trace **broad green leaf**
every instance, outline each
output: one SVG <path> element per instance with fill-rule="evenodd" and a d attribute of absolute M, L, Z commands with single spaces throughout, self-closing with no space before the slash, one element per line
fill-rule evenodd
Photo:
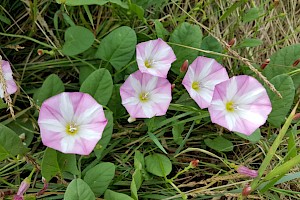
<path fill-rule="evenodd" d="M 97 197 L 102 195 L 105 191 L 109 185 L 113 178 L 115 174 L 115 166 L 113 163 L 105 162 L 104 162 L 99 164 L 87 171 L 84 177 L 84 181 L 89 185 L 91 189 Z"/>
<path fill-rule="evenodd" d="M 108 70 L 102 68 L 95 71 L 86 78 L 86 79 L 82 84 L 80 88 L 80 92 L 88 93 L 89 94 L 94 97 L 97 102 L 102 105 L 106 105 L 108 102 L 112 94 L 113 87 L 113 83 L 111 75 Z"/>
<path fill-rule="evenodd" d="M 122 7 L 123 8 L 127 9 L 128 7 L 128 5 L 124 2 L 120 0 L 56 0 L 57 3 L 62 4 L 62 3 L 68 5 L 68 6 L 72 6 L 89 5 L 100 5 L 100 6 L 110 2 L 118 5 Z"/>
<path fill-rule="evenodd" d="M 201 45 L 201 49 L 203 50 L 214 51 L 212 52 L 222 53 L 223 49 L 222 45 L 212 36 L 210 35 L 203 38 Z M 198 54 L 201 56 L 203 56 L 216 59 L 218 61 L 219 61 L 223 58 L 221 56 L 213 54 L 201 52 Z M 191 60 L 190 62 L 192 62 Z"/>
<path fill-rule="evenodd" d="M 176 124 L 176 120 L 175 122 L 172 129 L 173 139 L 175 143 L 179 145 L 183 142 L 183 138 L 182 135 L 181 135 L 184 130 L 184 125 L 186 124 Z"/>
<path fill-rule="evenodd" d="M 116 192 L 113 191 L 108 189 L 108 191 L 107 189 L 104 195 L 104 199 L 107 200 L 134 200 L 131 197 L 125 194 L 120 193 Z"/>
<path fill-rule="evenodd" d="M 158 154 L 156 153 L 145 157 L 145 160 L 146 170 L 151 173 L 157 176 L 164 177 L 166 177 L 172 170 L 172 164 L 168 157 L 162 154 Z"/>
<path fill-rule="evenodd" d="M 96 70 L 91 67 L 87 65 L 85 66 L 83 66 L 79 67 L 79 84 L 82 85 L 82 84 L 86 79 L 89 75 L 95 71 Z"/>
<path fill-rule="evenodd" d="M 44 101 L 45 100 L 62 92 L 65 90 L 64 85 L 60 78 L 56 75 L 54 74 L 52 74 L 48 76 L 39 90 L 35 93 L 33 99 L 34 97 L 35 102 L 40 106 Z"/>
<path fill-rule="evenodd" d="M 247 38 L 243 40 L 242 39 L 241 43 L 238 44 L 238 47 L 255 47 L 263 44 L 263 41 L 260 39 L 255 39 Z"/>
<path fill-rule="evenodd" d="M 135 31 L 129 27 L 125 26 L 118 28 L 113 31 L 102 40 L 98 48 L 97 52 L 95 56 L 106 61 L 110 62 L 111 65 L 118 71 L 127 64 L 128 64 L 135 52 L 136 44 L 137 43 L 137 39 Z"/>
<path fill-rule="evenodd" d="M 24 117 L 20 117 L 11 122 L 12 123 L 7 124 L 8 129 L 9 128 L 19 135 L 23 134 L 24 132 L 25 136 L 25 140 L 23 142 L 23 144 L 27 147 L 30 145 L 34 137 L 35 129 L 35 122 L 28 117 L 29 116 L 24 115 Z"/>
<path fill-rule="evenodd" d="M 41 171 L 42 175 L 48 182 L 55 176 L 60 173 L 61 173 L 57 159 L 57 154 L 56 150 L 53 149 L 48 147 L 45 151 L 44 154 L 42 161 L 41 167 Z"/>
<path fill-rule="evenodd" d="M 132 195 L 133 199 L 138 200 L 138 196 L 137 192 L 139 189 L 143 181 L 143 179 L 141 171 L 142 170 L 136 169 L 133 174 L 132 177 L 132 179 L 130 187 L 131 191 L 131 197 Z"/>
<path fill-rule="evenodd" d="M 70 26 L 65 32 L 65 42 L 62 48 L 62 53 L 68 56 L 73 56 L 81 53 L 85 51 L 92 46 L 92 45 L 94 41 L 94 36 L 92 32 L 86 28 L 79 26 Z"/>
<path fill-rule="evenodd" d="M 119 118 L 123 116 L 126 112 L 125 108 L 124 107 L 121 103 L 122 102 L 120 94 L 120 88 L 121 84 L 116 84 L 115 86 L 114 84 L 112 95 L 110 100 L 108 104 L 107 105 L 112 112 L 113 112 L 114 118 L 118 119 Z"/>
<path fill-rule="evenodd" d="M 273 126 L 280 128 L 281 124 L 285 122 L 285 118 L 286 116 L 289 112 L 293 103 L 295 92 L 293 81 L 290 76 L 283 74 L 275 77 L 270 80 L 270 81 L 281 94 L 283 98 L 279 98 L 275 93 L 271 91 L 267 87 L 267 91 L 272 104 L 272 111 L 269 116 L 268 118 L 268 122 L 270 122 Z"/>
<path fill-rule="evenodd" d="M 298 68 L 296 68 L 292 66 L 294 62 L 300 58 L 300 44 L 296 44 L 281 49 L 274 53 L 270 58 L 270 62 L 263 71 L 263 73 L 269 80 L 277 75 L 287 73 L 297 69 Z M 298 88 L 300 85 L 300 73 L 299 73 L 292 76 L 295 88 Z"/>
<path fill-rule="evenodd" d="M 195 48 L 200 48 L 201 43 L 202 39 L 202 32 L 199 26 L 197 25 L 193 25 L 186 22 L 184 22 L 176 28 L 170 37 L 170 42 L 175 44 L 171 45 L 173 49 L 177 59 L 176 60 L 172 65 L 171 69 L 174 73 L 179 74 L 180 72 L 180 68 L 184 61 L 187 60 L 190 62 L 194 61 L 194 60 L 198 55 L 198 51 L 196 50 L 190 49 L 190 47 Z M 174 45 L 177 44 L 185 46 L 185 47 Z"/>
<path fill-rule="evenodd" d="M 136 4 L 132 3 L 129 5 L 129 10 L 130 10 L 136 14 L 140 20 L 144 20 L 144 9 L 140 6 Z"/>
<path fill-rule="evenodd" d="M 157 37 L 162 39 L 165 40 L 167 35 L 169 35 L 169 32 L 164 28 L 162 23 L 158 20 L 157 19 L 154 21 L 156 33 Z"/>
<path fill-rule="evenodd" d="M 0 99 L 0 109 L 7 108 L 7 104 L 2 100 L 4 99 Z"/>
<path fill-rule="evenodd" d="M 243 15 L 242 19 L 243 17 L 243 22 L 246 23 L 252 21 L 253 21 L 259 18 L 263 15 L 264 15 L 264 13 L 263 9 L 258 7 L 255 7 L 250 9 Z"/>
<path fill-rule="evenodd" d="M 71 182 L 68 186 L 65 192 L 64 196 L 64 200 L 94 200 L 96 199 L 94 194 L 93 192 L 86 182 L 85 182 L 81 179 L 75 179 L 71 181 Z"/>
<path fill-rule="evenodd" d="M 241 1 L 237 1 L 234 3 L 227 9 L 226 10 L 222 16 L 220 17 L 219 21 L 223 21 L 224 20 L 239 7 L 247 1 L 248 0 L 239 0 Z"/>
<path fill-rule="evenodd" d="M 108 122 L 103 132 L 102 137 L 97 144 L 95 150 L 94 148 L 95 155 L 98 157 L 96 158 L 101 158 L 103 151 L 105 150 L 111 139 L 113 130 L 113 119 L 112 112 L 106 111 L 105 112 L 105 116 L 108 121 Z"/>
<path fill-rule="evenodd" d="M 1 161 L 7 158 L 18 155 L 19 154 L 25 154 L 29 149 L 26 148 L 22 143 L 20 139 L 16 133 L 7 127 L 1 124 L 0 125 L 0 161 Z"/>
<path fill-rule="evenodd" d="M 135 151 L 134 160 L 134 168 L 137 169 L 142 170 L 144 167 L 145 163 L 143 154 L 139 151 Z"/>
<path fill-rule="evenodd" d="M 250 135 L 249 136 L 241 133 L 235 132 L 234 133 L 243 138 L 250 141 L 250 142 L 255 143 L 259 141 L 261 137 L 261 133 L 259 128 L 257 129 Z"/>
<path fill-rule="evenodd" d="M 197 109 L 199 109 L 199 106 L 197 104 L 190 96 L 185 90 L 184 92 L 179 98 L 176 102 L 176 104 L 180 104 L 180 105 L 193 107 Z"/>
<path fill-rule="evenodd" d="M 233 143 L 230 141 L 221 136 L 219 136 L 213 139 L 205 139 L 204 142 L 206 145 L 212 149 L 213 149 L 220 152 L 225 152 L 232 151 L 233 149 Z"/>
<path fill-rule="evenodd" d="M 57 152 L 57 160 L 59 165 L 60 171 L 64 171 L 72 173 L 74 175 L 79 175 L 80 172 L 79 171 L 77 167 L 76 155 L 74 154 L 66 154 L 59 152 Z"/>

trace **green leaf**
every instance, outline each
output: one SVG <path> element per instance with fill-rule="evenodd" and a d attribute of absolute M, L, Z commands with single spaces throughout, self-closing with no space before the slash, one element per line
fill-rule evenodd
<path fill-rule="evenodd" d="M 196 25 L 192 25 L 186 22 L 184 22 L 176 28 L 170 37 L 170 42 L 185 46 L 187 47 L 183 47 L 175 45 L 171 45 L 173 49 L 177 59 L 173 64 L 171 68 L 171 69 L 174 73 L 179 74 L 180 72 L 180 68 L 181 66 L 185 60 L 189 60 L 191 63 L 198 55 L 198 51 L 196 50 L 191 49 L 188 47 L 196 48 L 200 48 L 201 43 L 202 39 L 202 33 L 200 27 Z"/>
<path fill-rule="evenodd" d="M 118 71 L 127 64 L 128 64 L 135 52 L 136 42 L 137 44 L 137 39 L 135 31 L 129 27 L 125 26 L 118 28 L 113 31 L 102 40 L 95 56 L 106 61 L 110 62 L 111 65 Z"/>
<path fill-rule="evenodd" d="M 91 189 L 97 197 L 102 195 L 105 191 L 109 185 L 113 178 L 115 174 L 115 166 L 113 163 L 105 162 L 104 162 L 99 164 L 87 171 L 84 177 L 84 181 L 89 185 Z"/>
<path fill-rule="evenodd" d="M 132 198 L 125 194 L 120 193 L 112 191 L 113 190 L 106 190 L 105 194 L 104 195 L 104 199 L 109 200 L 133 200 Z"/>
<path fill-rule="evenodd" d="M 65 43 L 62 48 L 63 55 L 64 54 L 68 56 L 73 56 L 81 53 L 85 51 L 92 46 L 92 45 L 94 41 L 94 36 L 92 32 L 86 28 L 79 26 L 70 26 L 65 32 Z"/>
<path fill-rule="evenodd" d="M 80 92 L 88 93 L 89 94 L 94 97 L 97 102 L 102 105 L 107 105 L 108 101 L 109 101 L 112 94 L 113 88 L 113 83 L 111 75 L 108 70 L 102 68 L 95 71 L 87 77 L 85 81 L 82 84 L 80 88 Z"/>
<path fill-rule="evenodd" d="M 142 170 L 136 169 L 133 174 L 132 177 L 132 179 L 130 187 L 131 191 L 131 197 L 132 195 L 133 199 L 138 200 L 138 196 L 137 192 L 139 189 L 143 181 L 143 179 L 141 171 Z"/>
<path fill-rule="evenodd" d="M 25 136 L 25 140 L 23 142 L 23 144 L 27 147 L 30 145 L 34 137 L 35 129 L 35 122 L 29 118 L 30 117 L 24 115 L 23 117 L 20 117 L 8 124 L 7 125 L 8 129 L 9 128 L 19 135 L 23 134 L 24 132 Z"/>
<path fill-rule="evenodd" d="M 7 25 L 11 25 L 11 20 L 5 16 L 4 15 L 0 15 L 0 21 L 1 21 L 7 24 Z"/>
<path fill-rule="evenodd" d="M 118 5 L 122 7 L 123 8 L 128 9 L 128 5 L 120 0 L 56 0 L 57 3 L 61 4 L 63 3 L 69 6 L 73 6 L 88 5 L 100 5 L 100 6 L 110 2 Z"/>
<path fill-rule="evenodd" d="M 166 154 L 168 154 L 164 148 L 161 144 L 158 139 L 153 133 L 149 132 L 148 133 L 148 134 L 150 138 L 156 145 L 160 150 Z"/>
<path fill-rule="evenodd" d="M 253 21 L 259 18 L 263 15 L 264 15 L 264 12 L 262 8 L 255 7 L 250 9 L 243 15 L 242 19 L 243 17 L 243 22 L 246 23 L 252 21 Z"/>
<path fill-rule="evenodd" d="M 74 154 L 66 154 L 59 152 L 57 152 L 57 161 L 59 165 L 60 171 L 64 171 L 72 173 L 74 175 L 79 175 L 80 173 L 77 167 L 76 155 Z"/>
<path fill-rule="evenodd" d="M 29 149 L 24 146 L 21 141 L 17 134 L 13 131 L 7 127 L 1 124 L 0 125 L 0 161 L 1 161 L 7 158 L 15 156 L 19 154 L 25 154 Z"/>
<path fill-rule="evenodd" d="M 164 28 L 162 23 L 157 19 L 154 21 L 156 33 L 157 37 L 162 39 L 165 40 L 167 35 L 169 35 L 169 32 Z"/>
<path fill-rule="evenodd" d="M 184 130 L 184 125 L 186 124 L 176 124 L 176 120 L 175 122 L 172 129 L 173 139 L 175 143 L 179 145 L 183 142 L 183 138 L 182 135 L 181 135 Z"/>
<path fill-rule="evenodd" d="M 116 118 L 117 119 L 122 117 L 126 112 L 125 108 L 124 107 L 121 103 L 122 102 L 120 94 L 120 88 L 121 84 L 116 84 L 115 86 L 114 84 L 112 95 L 110 100 L 107 106 L 108 106 L 111 111 L 113 112 L 114 118 Z"/>
<path fill-rule="evenodd" d="M 273 54 L 270 58 L 270 62 L 263 71 L 263 73 L 269 80 L 277 75 L 287 73 L 292 71 L 296 68 L 292 66 L 294 62 L 300 58 L 300 44 L 296 44 L 284 48 L 279 50 Z M 299 73 L 292 76 L 295 88 L 298 88 L 300 85 L 300 73 Z"/>
<path fill-rule="evenodd" d="M 240 0 L 238 1 L 237 1 L 233 4 L 227 9 L 226 10 L 222 16 L 220 17 L 219 21 L 223 21 L 224 20 L 239 7 L 248 0 Z"/>
<path fill-rule="evenodd" d="M 214 52 L 221 53 L 223 52 L 223 48 L 222 46 L 213 36 L 209 35 L 204 38 L 201 44 L 201 49 L 204 50 L 212 51 Z M 221 61 L 222 57 L 218 55 L 208 53 L 200 52 L 199 55 L 202 56 L 203 56 L 216 59 L 217 61 Z"/>
<path fill-rule="evenodd" d="M 108 121 L 108 122 L 103 132 L 102 137 L 97 144 L 95 150 L 94 148 L 95 155 L 98 157 L 96 158 L 101 158 L 103 151 L 105 150 L 111 139 L 113 130 L 113 117 L 112 112 L 106 111 L 105 112 L 105 116 Z"/>
<path fill-rule="evenodd" d="M 80 67 L 79 68 L 79 84 L 82 85 L 82 84 L 86 79 L 89 75 L 95 71 L 96 70 L 89 66 L 82 66 Z"/>
<path fill-rule="evenodd" d="M 293 103 L 295 92 L 293 81 L 290 76 L 283 74 L 275 77 L 270 80 L 270 81 L 281 94 L 283 98 L 280 98 L 273 92 L 269 89 L 267 87 L 267 91 L 272 104 L 272 111 L 269 116 L 268 118 L 268 122 L 269 122 L 276 127 L 280 127 L 283 122 L 284 124 L 286 116 L 289 112 Z"/>
<path fill-rule="evenodd" d="M 135 151 L 134 162 L 134 168 L 137 169 L 142 170 L 144 167 L 145 163 L 143 154 L 139 151 Z"/>
<path fill-rule="evenodd" d="M 64 85 L 60 78 L 56 75 L 54 74 L 52 74 L 48 76 L 39 90 L 35 93 L 33 99 L 34 97 L 35 102 L 40 106 L 45 100 L 60 93 L 64 92 L 65 88 L 64 89 Z"/>
<path fill-rule="evenodd" d="M 94 200 L 96 199 L 94 194 L 93 192 L 86 182 L 85 182 L 81 179 L 74 179 L 68 186 L 65 192 L 64 196 L 64 200 Z"/>
<path fill-rule="evenodd" d="M 151 173 L 157 176 L 164 177 L 166 177 L 172 170 L 172 164 L 168 157 L 162 154 L 159 154 L 155 153 L 155 154 L 145 157 L 145 160 L 146 170 Z"/>
<path fill-rule="evenodd" d="M 263 41 L 260 39 L 255 39 L 247 38 L 243 40 L 243 42 L 242 40 L 240 44 L 238 44 L 238 47 L 255 47 L 263 44 Z"/>
<path fill-rule="evenodd" d="M 242 138 L 246 139 L 247 140 L 248 140 L 253 143 L 257 143 L 260 139 L 261 137 L 261 133 L 259 128 L 257 129 L 250 135 L 249 136 L 241 133 L 235 132 L 234 133 Z"/>
<path fill-rule="evenodd" d="M 136 13 L 136 14 L 140 20 L 144 20 L 144 9 L 140 6 L 136 4 L 132 3 L 129 5 L 129 10 L 130 10 L 135 13 Z"/>
<path fill-rule="evenodd" d="M 59 173 L 61 173 L 57 159 L 57 154 L 56 150 L 53 149 L 48 147 L 45 151 L 44 154 L 42 161 L 41 167 L 41 171 L 42 175 L 47 181 L 48 182 L 55 176 Z"/>
<path fill-rule="evenodd" d="M 206 145 L 212 149 L 213 149 L 220 152 L 225 152 L 232 151 L 233 149 L 233 143 L 230 141 L 221 136 L 219 136 L 213 139 L 214 140 L 210 139 L 205 139 L 204 142 Z"/>
<path fill-rule="evenodd" d="M 285 156 L 285 161 L 286 161 L 298 155 L 297 145 L 296 140 L 297 142 L 297 125 L 294 125 L 287 134 L 288 138 L 288 147 L 287 145 L 288 152 L 286 158 Z"/>

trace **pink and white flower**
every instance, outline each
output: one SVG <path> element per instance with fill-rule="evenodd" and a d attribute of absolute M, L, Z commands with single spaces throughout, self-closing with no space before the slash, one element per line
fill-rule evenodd
<path fill-rule="evenodd" d="M 2 60 L 0 59 L 0 67 L 2 68 L 3 76 L 4 74 L 4 79 L 6 83 L 6 90 L 8 94 L 12 94 L 16 92 L 17 90 L 17 86 L 13 78 L 12 71 L 10 65 L 8 61 Z M 2 84 L 0 82 L 0 98 L 3 98 L 4 96 L 4 92 L 3 88 L 4 88 Z M 0 57 L 1 58 L 1 55 Z"/>
<path fill-rule="evenodd" d="M 136 53 L 137 63 L 140 71 L 144 73 L 152 74 L 152 75 L 161 77 L 166 78 L 171 65 L 176 59 L 176 57 L 171 47 L 165 42 L 160 38 L 158 39 L 140 43 L 136 46 Z"/>
<path fill-rule="evenodd" d="M 40 130 L 42 141 L 44 145 L 65 153 L 70 153 L 84 155 L 90 154 L 99 140 L 101 139 L 103 131 L 107 123 L 107 119 L 105 117 L 102 106 L 95 101 L 89 94 L 78 92 L 63 92 L 44 101 L 41 107 L 38 122 Z"/>
<path fill-rule="evenodd" d="M 272 109 L 270 100 L 265 89 L 255 78 L 245 75 L 235 76 L 226 81 L 216 85 L 211 104 L 209 108 L 208 108 L 212 122 L 220 125 L 230 130 L 242 133 L 246 135 L 250 135 L 258 128 L 265 123 L 268 116 Z"/>
<path fill-rule="evenodd" d="M 199 55 L 189 67 L 187 72 L 182 82 L 182 83 L 186 89 L 193 100 L 198 104 L 201 109 L 207 108 L 210 104 L 212 99 L 213 92 L 216 84 L 229 79 L 226 69 L 221 65 L 213 59 L 200 56 Z"/>
<path fill-rule="evenodd" d="M 122 97 L 122 103 L 130 115 L 131 118 L 150 118 L 154 116 L 161 116 L 166 114 L 168 108 L 172 98 L 171 95 L 171 84 L 167 79 L 140 72 L 141 71 L 136 71 L 128 77 L 120 89 L 121 99 Z"/>

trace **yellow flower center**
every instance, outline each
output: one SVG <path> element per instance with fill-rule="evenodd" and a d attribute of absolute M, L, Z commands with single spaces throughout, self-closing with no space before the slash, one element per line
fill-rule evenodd
<path fill-rule="evenodd" d="M 139 96 L 140 101 L 143 102 L 147 102 L 149 99 L 149 93 L 142 92 Z"/>
<path fill-rule="evenodd" d="M 192 89 L 197 90 L 201 89 L 200 88 L 200 86 L 199 82 L 195 81 L 192 83 Z"/>
<path fill-rule="evenodd" d="M 150 60 L 145 60 L 145 63 L 144 63 L 147 68 L 152 68 L 152 66 L 153 62 Z"/>
<path fill-rule="evenodd" d="M 234 104 L 232 101 L 230 101 L 226 103 L 226 110 L 229 112 L 234 112 L 235 109 Z"/>
<path fill-rule="evenodd" d="M 73 122 L 68 124 L 67 123 L 66 129 L 66 133 L 69 135 L 76 135 L 78 131 L 78 126 L 74 123 Z"/>

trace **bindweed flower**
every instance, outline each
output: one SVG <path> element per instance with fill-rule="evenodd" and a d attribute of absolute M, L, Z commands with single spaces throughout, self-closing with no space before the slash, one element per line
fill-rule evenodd
<path fill-rule="evenodd" d="M 252 178 L 254 178 L 258 176 L 258 171 L 256 170 L 252 170 L 244 166 L 240 166 L 237 168 L 237 172 L 240 174 L 248 176 Z"/>
<path fill-rule="evenodd" d="M 4 79 L 3 81 L 5 81 L 6 85 L 6 90 L 8 94 L 12 94 L 16 92 L 17 90 L 17 86 L 13 78 L 12 73 L 12 71 L 9 62 L 4 60 L 1 60 L 1 55 L 0 57 L 0 66 L 2 70 Z M 4 98 L 4 89 L 3 84 L 4 83 L 0 82 L 0 98 Z"/>
<path fill-rule="evenodd" d="M 160 38 L 158 39 L 140 43 L 136 46 L 136 54 L 137 62 L 139 69 L 142 73 L 147 73 L 152 75 L 161 77 L 166 78 L 171 65 L 176 59 L 176 57 L 171 47 L 165 42 L 161 39 Z"/>
<path fill-rule="evenodd" d="M 25 192 L 29 189 L 30 185 L 30 180 L 28 177 L 26 178 L 22 181 L 20 185 L 17 193 L 14 197 L 14 200 L 22 200 L 24 199 L 23 196 Z"/>
<path fill-rule="evenodd" d="M 208 108 L 212 122 L 220 125 L 230 130 L 242 133 L 246 135 L 250 135 L 258 128 L 265 123 L 268 116 L 272 109 L 270 100 L 265 89 L 255 78 L 245 75 L 235 76 L 226 81 L 216 85 L 211 104 L 209 108 Z"/>
<path fill-rule="evenodd" d="M 102 133 L 107 123 L 107 119 L 105 117 L 102 106 L 95 101 L 89 94 L 78 92 L 64 92 L 50 98 L 43 102 L 40 111 L 38 122 L 40 130 L 42 141 L 44 145 L 65 153 L 70 153 L 84 155 L 89 155 L 102 136 Z"/>
<path fill-rule="evenodd" d="M 128 77 L 120 89 L 120 94 L 122 99 L 122 103 L 130 115 L 131 118 L 150 118 L 154 116 L 160 116 L 165 115 L 171 101 L 171 84 L 167 79 L 140 72 L 141 71 L 136 71 Z"/>
<path fill-rule="evenodd" d="M 212 99 L 214 89 L 216 84 L 229 79 L 228 75 L 225 68 L 213 59 L 199 56 L 189 67 L 187 72 L 182 82 L 192 99 L 199 105 L 199 107 L 203 109 L 209 106 Z"/>

